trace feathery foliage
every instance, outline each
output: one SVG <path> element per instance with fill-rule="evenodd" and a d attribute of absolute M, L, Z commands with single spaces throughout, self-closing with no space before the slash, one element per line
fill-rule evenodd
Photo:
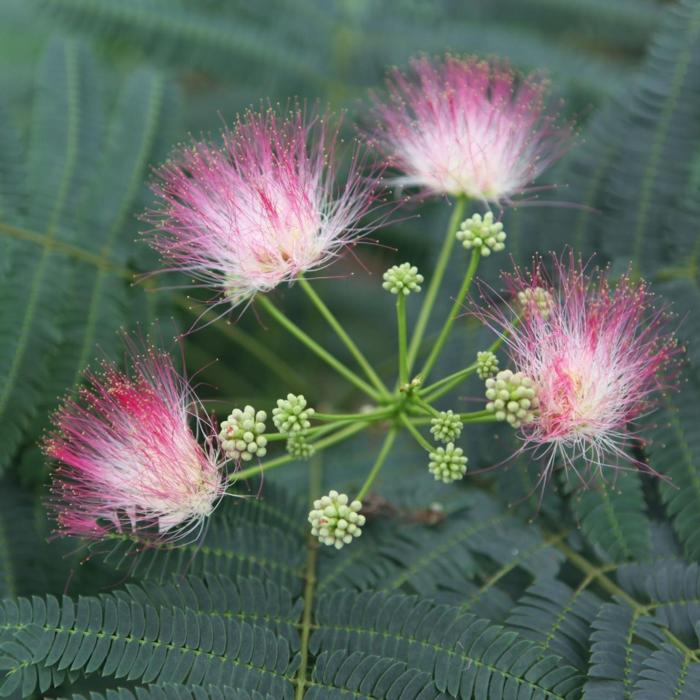
<path fill-rule="evenodd" d="M 5 473 L 0 490 L 0 696 L 16 699 L 41 696 L 91 700 L 651 700 L 695 698 L 700 679 L 700 344 L 700 1 L 625 0 L 480 0 L 458 7 L 452 2 L 395 4 L 277 0 L 263 4 L 200 0 L 30 0 L 23 9 L 37 24 L 71 31 L 53 38 L 37 61 L 34 86 L 0 105 L 0 467 Z M 581 113 L 583 136 L 554 177 L 566 186 L 542 197 L 584 206 L 506 211 L 509 248 L 521 263 L 536 249 L 600 251 L 599 261 L 647 277 L 660 296 L 672 300 L 688 359 L 678 383 L 642 421 L 633 450 L 664 478 L 631 471 L 607 472 L 585 491 L 572 473 L 567 482 L 555 476 L 541 496 L 538 464 L 523 457 L 447 488 L 424 474 L 423 453 L 404 447 L 388 462 L 370 506 L 362 537 L 341 551 L 317 547 L 307 533 L 308 500 L 328 481 L 354 488 L 376 436 L 363 437 L 355 451 L 333 450 L 325 461 L 315 460 L 240 485 L 244 498 L 224 498 L 197 541 L 178 546 L 122 533 L 89 547 L 52 541 L 43 508 L 44 474 L 35 444 L 59 395 L 75 384 L 83 368 L 118 347 L 116 330 L 170 317 L 173 328 L 188 327 L 203 309 L 196 301 L 133 277 L 156 266 L 135 241 L 138 213 L 148 206 L 147 175 L 177 138 L 186 138 L 181 119 L 197 134 L 265 95 L 283 102 L 293 94 L 323 99 L 362 114 L 365 87 L 377 87 L 387 64 L 402 64 L 415 52 L 503 53 L 522 69 L 548 68 L 555 86 Z M 224 416 L 231 406 L 265 399 L 282 379 L 293 389 L 307 358 L 250 314 L 234 326 L 222 319 L 182 342 L 202 389 L 231 387 L 224 404 L 205 404 Z M 435 255 L 436 206 L 426 204 L 424 216 L 389 226 L 386 247 L 362 255 L 371 274 L 328 284 L 328 303 L 352 312 L 357 329 L 380 328 L 385 309 L 372 286 L 399 244 L 420 260 Z M 465 427 L 471 467 L 490 467 L 511 451 L 506 431 L 478 434 Z M 463 344 L 447 353 L 446 370 L 486 346 L 464 332 Z M 346 400 L 321 371 L 314 385 L 316 405 Z M 283 302 L 309 324 L 295 294 L 292 290 Z M 378 358 L 386 355 L 383 334 L 377 332 L 371 349 Z M 321 341 L 333 349 L 334 339 L 319 328 Z M 274 346 L 286 348 L 280 361 L 269 352 Z"/>

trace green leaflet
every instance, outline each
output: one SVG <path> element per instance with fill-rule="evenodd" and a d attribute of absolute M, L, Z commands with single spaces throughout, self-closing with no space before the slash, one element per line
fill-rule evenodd
<path fill-rule="evenodd" d="M 150 70 L 139 70 L 127 81 L 112 113 L 105 119 L 103 112 L 102 78 L 87 49 L 74 41 L 55 40 L 48 50 L 37 79 L 26 178 L 21 177 L 20 149 L 5 122 L 0 142 L 3 169 L 0 178 L 0 228 L 8 274 L 3 283 L 0 320 L 0 372 L 0 436 L 0 467 L 8 463 L 22 439 L 36 441 L 58 396 L 78 381 L 80 371 L 94 359 L 98 346 L 104 353 L 116 343 L 115 331 L 129 321 L 126 305 L 137 305 L 145 292 L 130 288 L 131 275 L 126 271 L 136 229 L 133 212 L 143 203 L 143 183 L 150 163 L 161 156 L 169 143 L 175 93 L 162 76 Z M 31 197 L 22 194 L 24 179 Z"/>

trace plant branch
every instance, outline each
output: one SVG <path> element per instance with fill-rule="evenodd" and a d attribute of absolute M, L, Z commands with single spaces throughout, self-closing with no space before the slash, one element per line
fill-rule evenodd
<path fill-rule="evenodd" d="M 348 381 L 362 391 L 378 401 L 381 397 L 375 389 L 370 386 L 303 331 L 281 311 L 265 296 L 258 296 L 257 298 L 261 306 L 283 327 Z"/>
<path fill-rule="evenodd" d="M 378 391 L 383 394 L 387 394 L 388 390 L 373 368 L 355 343 L 342 326 L 335 316 L 323 301 L 306 278 L 301 274 L 297 281 L 315 306 L 350 352 L 359 365 L 365 373 L 367 377 Z"/>
<path fill-rule="evenodd" d="M 379 453 L 371 470 L 365 482 L 356 496 L 356 500 L 361 501 L 368 492 L 378 475 L 388 455 L 396 437 L 396 427 L 389 430 L 385 438 Z"/>
<path fill-rule="evenodd" d="M 420 373 L 424 378 L 428 376 L 439 356 L 447 340 L 464 301 L 468 293 L 475 275 L 480 258 L 480 253 L 478 249 L 473 249 L 470 257 L 470 261 L 461 286 L 457 295 L 454 300 L 451 310 L 429 355 Z"/>
<path fill-rule="evenodd" d="M 451 251 L 454 245 L 457 230 L 463 218 L 466 201 L 465 196 L 460 196 L 455 203 L 454 208 L 447 229 L 444 241 L 424 299 L 408 350 L 408 374 L 410 374 L 418 354 L 425 331 L 449 260 Z"/>

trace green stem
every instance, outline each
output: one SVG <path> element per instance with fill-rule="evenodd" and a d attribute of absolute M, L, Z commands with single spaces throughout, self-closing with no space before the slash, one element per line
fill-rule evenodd
<path fill-rule="evenodd" d="M 421 344 L 450 256 L 456 237 L 457 230 L 462 220 L 466 203 L 466 197 L 460 196 L 457 200 L 447 228 L 446 235 L 428 288 L 417 320 L 408 351 L 408 375 L 410 373 L 420 349 Z"/>
<path fill-rule="evenodd" d="M 477 363 L 473 363 L 467 367 L 439 380 L 421 390 L 421 395 L 424 396 L 425 400 L 431 403 L 442 396 L 467 378 L 477 370 Z M 489 352 L 495 353 L 506 340 L 507 335 L 503 335 L 491 344 L 487 350 Z M 520 319 L 518 317 L 514 322 L 514 328 L 519 323 Z"/>
<path fill-rule="evenodd" d="M 371 411 L 345 414 L 336 414 L 314 413 L 313 418 L 325 422 L 333 422 L 355 420 L 377 420 L 392 415 L 395 411 L 395 407 L 390 407 Z"/>
<path fill-rule="evenodd" d="M 390 451 L 396 436 L 396 428 L 391 428 L 388 432 L 382 445 L 381 449 L 369 474 L 365 482 L 356 496 L 356 500 L 361 501 L 368 492 L 378 475 Z"/>
<path fill-rule="evenodd" d="M 381 398 L 379 393 L 338 360 L 303 331 L 273 304 L 267 297 L 261 295 L 256 298 L 262 307 L 283 327 L 342 376 L 359 389 L 377 401 Z"/>
<path fill-rule="evenodd" d="M 401 416 L 401 420 L 403 424 L 412 435 L 421 447 L 428 452 L 433 452 L 434 450 L 433 446 L 422 436 L 413 423 L 408 417 L 403 414 Z"/>
<path fill-rule="evenodd" d="M 406 308 L 406 296 L 400 292 L 397 296 L 396 305 L 398 338 L 399 358 L 399 382 L 401 386 L 405 385 L 408 381 L 407 335 Z"/>
<path fill-rule="evenodd" d="M 421 373 L 424 379 L 428 376 L 439 356 L 452 329 L 454 322 L 461 310 L 476 272 L 480 258 L 480 251 L 477 249 L 473 249 L 470 257 L 470 261 L 460 289 L 453 303 L 451 310 L 433 347 L 429 356 L 423 366 Z"/>
<path fill-rule="evenodd" d="M 371 382 L 381 394 L 387 394 L 388 390 L 373 368 L 355 343 L 342 326 L 335 316 L 323 301 L 306 278 L 301 275 L 298 278 L 299 284 L 316 307 L 350 352 Z"/>
<path fill-rule="evenodd" d="M 322 435 L 337 429 L 339 427 L 339 423 L 327 424 L 319 426 L 315 426 L 304 430 L 291 433 L 267 433 L 263 436 L 270 442 L 286 440 L 293 436 L 311 438 L 316 438 Z M 342 421 L 344 423 L 350 421 Z"/>
<path fill-rule="evenodd" d="M 432 406 L 427 402 L 417 396 L 413 396 L 412 398 L 415 404 L 423 409 L 429 413 L 433 416 L 437 417 L 441 414 L 437 409 Z"/>
<path fill-rule="evenodd" d="M 496 418 L 494 413 L 485 410 L 471 413 L 464 413 L 460 414 L 460 419 L 464 423 L 483 423 L 496 422 Z"/>
<path fill-rule="evenodd" d="M 236 481 L 249 478 L 258 474 L 283 465 L 295 460 L 297 458 L 290 455 L 284 455 L 280 457 L 234 473 L 229 476 L 229 481 Z M 348 438 L 369 426 L 371 422 L 353 422 L 352 424 L 323 439 L 319 440 L 313 444 L 319 451 Z"/>
<path fill-rule="evenodd" d="M 438 398 L 449 392 L 453 388 L 461 383 L 476 370 L 476 363 L 445 377 L 424 389 L 420 395 L 428 394 L 423 398 L 427 402 L 432 403 Z"/>

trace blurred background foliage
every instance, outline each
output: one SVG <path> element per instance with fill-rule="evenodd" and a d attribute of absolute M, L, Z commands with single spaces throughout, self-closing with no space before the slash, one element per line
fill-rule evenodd
<path fill-rule="evenodd" d="M 422 453 L 409 444 L 398 445 L 379 487 L 389 512 L 409 513 L 410 528 L 387 519 L 341 557 L 320 555 L 320 589 L 339 579 L 355 590 L 387 588 L 428 596 L 509 625 L 540 644 L 539 616 L 575 620 L 586 629 L 555 640 L 563 657 L 590 677 L 585 699 L 628 697 L 636 684 L 656 700 L 653 673 L 642 674 L 643 662 L 664 670 L 660 688 L 671 688 L 678 659 L 652 655 L 668 651 L 657 638 L 638 646 L 606 638 L 603 630 L 626 625 L 618 603 L 602 605 L 612 591 L 602 583 L 598 598 L 572 608 L 558 586 L 584 585 L 573 575 L 579 551 L 591 562 L 586 586 L 626 562 L 646 562 L 640 578 L 663 570 L 657 559 L 670 560 L 689 582 L 700 558 L 700 342 L 700 2 L 653 0 L 334 0 L 0 0 L 0 473 L 0 595 L 61 592 L 69 580 L 71 591 L 91 592 L 131 574 L 153 577 L 161 564 L 103 566 L 57 542 L 45 543 L 48 528 L 41 507 L 47 471 L 36 444 L 60 395 L 74 385 L 85 365 L 103 356 L 120 357 L 119 328 L 146 328 L 184 358 L 208 407 L 220 416 L 247 402 L 269 410 L 276 396 L 302 390 L 317 408 L 359 409 L 357 396 L 254 309 L 230 316 L 176 342 L 173 336 L 190 328 L 205 308 L 175 278 L 138 276 L 158 268 L 158 261 L 138 239 L 150 168 L 163 161 L 172 145 L 202 133 L 214 135 L 244 109 L 265 99 L 283 105 L 294 97 L 343 112 L 346 141 L 356 138 L 355 123 L 366 124 L 367 90 L 380 89 L 387 66 L 404 65 L 412 55 L 450 52 L 505 57 L 521 70 L 544 72 L 551 80 L 552 104 L 579 128 L 572 150 L 541 184 L 553 184 L 537 201 L 505 211 L 509 254 L 525 265 L 535 251 L 563 251 L 567 245 L 620 273 L 630 266 L 673 304 L 688 357 L 678 389 L 646 423 L 643 434 L 657 438 L 645 453 L 654 468 L 671 476 L 672 484 L 626 475 L 581 497 L 566 486 L 545 498 L 541 511 L 562 529 L 522 525 L 539 506 L 532 490 L 535 466 L 519 461 L 495 477 L 450 490 L 430 483 Z M 378 236 L 335 265 L 316 287 L 380 369 L 393 373 L 392 299 L 379 291 L 384 268 L 408 259 L 428 274 L 450 210 L 444 201 L 402 207 Z M 255 561 L 258 545 L 297 571 L 304 552 L 282 552 L 275 535 L 305 508 L 270 489 L 269 511 L 236 513 L 209 534 L 213 547 L 238 549 L 241 570 L 229 562 L 226 574 L 268 575 Z M 313 486 L 355 488 L 366 471 L 379 437 L 371 433 L 328 457 Z M 473 469 L 494 465 L 513 450 L 508 431 L 471 431 L 467 449 Z M 463 366 L 489 339 L 465 316 L 437 370 L 447 372 Z M 329 347 L 343 351 L 295 288 L 274 293 L 293 318 Z M 308 466 L 295 464 L 269 480 L 306 499 Z M 635 663 L 617 668 L 595 660 L 596 645 L 616 644 Z M 435 316 L 438 324 L 462 275 L 464 260 L 456 255 Z M 669 614 L 660 622 L 696 649 L 691 613 L 681 623 Z M 632 574 L 622 572 L 616 582 L 643 604 L 659 599 L 662 583 L 637 596 Z M 495 256 L 481 264 L 481 277 L 496 289 L 507 258 Z M 477 383 L 451 396 L 445 405 L 466 406 L 483 391 Z M 209 564 L 192 553 L 193 573 L 207 573 Z M 250 531 L 233 535 L 226 528 L 243 520 Z M 685 656 L 684 672 L 697 672 L 697 658 Z M 259 519 L 267 530 L 259 542 L 251 538 Z M 298 595 L 300 578 L 280 582 Z M 498 534 L 489 541 L 484 522 Z M 318 677 L 334 678 L 328 666 Z M 569 553 L 554 545 L 566 541 Z"/>

